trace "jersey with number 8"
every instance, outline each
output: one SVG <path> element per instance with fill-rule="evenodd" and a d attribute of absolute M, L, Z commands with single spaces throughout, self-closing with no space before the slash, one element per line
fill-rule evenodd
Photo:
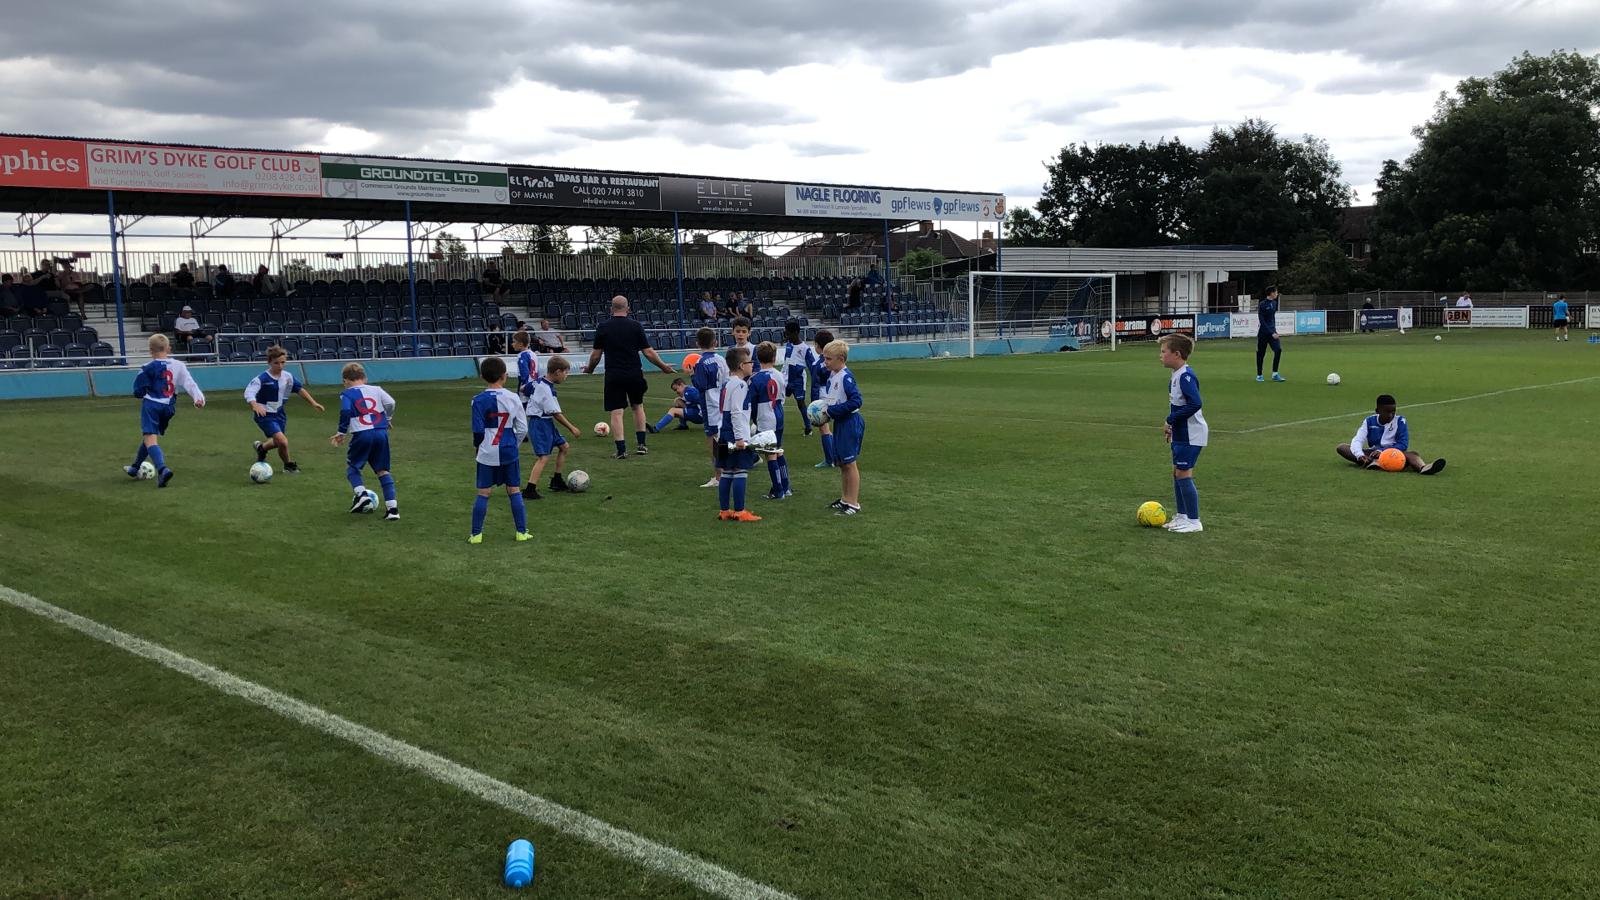
<path fill-rule="evenodd" d="M 357 385 L 345 389 L 341 394 L 341 431 L 347 430 L 352 434 L 375 430 L 387 431 L 395 406 L 395 400 L 381 388 L 373 385 Z"/>

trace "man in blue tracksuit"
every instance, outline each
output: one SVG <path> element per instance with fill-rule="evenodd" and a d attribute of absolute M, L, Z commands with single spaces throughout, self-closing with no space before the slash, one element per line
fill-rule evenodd
<path fill-rule="evenodd" d="M 1259 319 L 1256 354 L 1257 382 L 1265 381 L 1263 374 L 1263 363 L 1266 350 L 1270 345 L 1273 352 L 1272 371 L 1271 379 L 1275 382 L 1286 381 L 1279 372 L 1279 364 L 1281 357 L 1281 344 L 1276 324 L 1276 316 L 1279 305 L 1279 292 L 1275 286 L 1268 289 L 1265 298 L 1258 304 L 1258 315 Z"/>

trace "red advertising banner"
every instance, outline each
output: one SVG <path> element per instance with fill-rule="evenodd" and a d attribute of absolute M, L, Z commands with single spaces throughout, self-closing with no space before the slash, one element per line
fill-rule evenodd
<path fill-rule="evenodd" d="M 320 157 L 312 154 L 284 153 L 117 144 L 87 144 L 84 155 L 89 188 L 143 191 L 322 197 Z"/>
<path fill-rule="evenodd" d="M 0 137 L 0 186 L 60 188 L 87 188 L 85 146 L 82 142 L 18 137 Z"/>

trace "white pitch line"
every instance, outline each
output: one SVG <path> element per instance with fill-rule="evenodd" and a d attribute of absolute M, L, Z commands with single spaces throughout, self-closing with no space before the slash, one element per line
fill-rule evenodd
<path fill-rule="evenodd" d="M 721 867 L 521 789 L 470 768 L 258 684 L 220 670 L 149 641 L 143 640 L 0 584 L 0 601 L 176 671 L 207 685 L 359 747 L 383 759 L 418 772 L 550 828 L 596 846 L 617 857 L 686 882 L 710 894 L 734 900 L 797 900 L 791 895 L 736 874 Z"/>
<path fill-rule="evenodd" d="M 1421 407 L 1426 407 L 1463 402 L 1519 392 L 1564 386 L 1600 380 L 1600 375 L 1596 375 L 1550 383 L 1521 386 L 1465 396 L 1425 402 L 1404 404 L 1403 409 L 1408 410 Z M 1350 413 L 1324 416 L 1273 424 L 1240 430 L 1224 432 L 1238 435 L 1255 433 L 1282 428 L 1369 415 L 1371 410 L 1367 409 Z"/>

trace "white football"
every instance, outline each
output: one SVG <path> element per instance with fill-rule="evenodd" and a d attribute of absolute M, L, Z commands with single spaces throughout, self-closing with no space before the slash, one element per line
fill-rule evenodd
<path fill-rule="evenodd" d="M 149 480 L 156 477 L 157 471 L 153 463 L 149 460 L 141 461 L 138 471 L 138 478 L 141 480 Z"/>
<path fill-rule="evenodd" d="M 587 490 L 590 483 L 590 479 L 587 473 L 582 470 L 575 470 L 566 476 L 566 483 L 570 491 L 575 492 L 583 492 Z"/>
<path fill-rule="evenodd" d="M 274 471 L 270 464 L 264 461 L 260 461 L 253 464 L 249 470 L 249 476 L 251 481 L 258 484 L 268 483 L 273 476 Z"/>
<path fill-rule="evenodd" d="M 806 415 L 813 425 L 821 426 L 829 421 L 827 400 L 820 398 L 812 401 L 807 407 Z"/>
<path fill-rule="evenodd" d="M 370 489 L 366 489 L 363 496 L 363 504 L 359 507 L 356 512 L 365 514 L 374 512 L 379 506 L 379 498 L 378 494 Z"/>
<path fill-rule="evenodd" d="M 593 427 L 593 431 L 595 435 L 602 437 L 608 436 L 610 432 L 610 427 L 608 423 L 603 421 L 601 422 L 597 422 Z"/>
<path fill-rule="evenodd" d="M 1341 379 L 1338 373 L 1331 373 L 1327 375 L 1326 381 L 1328 385 L 1333 386 L 1339 385 L 1341 383 Z"/>
<path fill-rule="evenodd" d="M 1435 341 L 1442 341 L 1442 335 L 1435 335 Z"/>

